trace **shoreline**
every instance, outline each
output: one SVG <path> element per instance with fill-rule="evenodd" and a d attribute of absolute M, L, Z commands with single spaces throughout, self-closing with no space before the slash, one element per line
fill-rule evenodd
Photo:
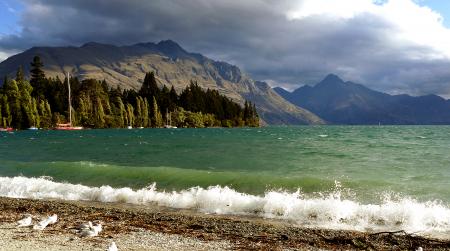
<path fill-rule="evenodd" d="M 60 244 L 62 249 L 67 249 L 72 244 L 83 243 L 87 240 L 98 246 L 102 244 L 101 250 L 105 250 L 109 242 L 116 240 L 120 250 L 156 250 L 151 248 L 135 249 L 124 242 L 138 233 L 145 233 L 139 243 L 153 237 L 157 239 L 165 238 L 178 240 L 182 243 L 196 243 L 191 246 L 175 248 L 179 243 L 169 247 L 164 247 L 157 243 L 155 248 L 166 250 L 182 250 L 187 248 L 195 250 L 206 250 L 210 249 L 225 250 L 229 249 L 252 250 L 313 250 L 342 249 L 351 250 L 370 249 L 379 250 L 383 249 L 414 250 L 421 246 L 424 250 L 450 250 L 450 240 L 442 240 L 407 234 L 401 231 L 397 232 L 389 232 L 371 233 L 342 230 L 333 230 L 306 228 L 295 226 L 285 221 L 269 220 L 257 217 L 207 214 L 186 210 L 180 210 L 150 205 L 135 205 L 120 203 L 107 203 L 84 201 L 71 201 L 20 199 L 0 197 L 0 215 L 1 229 L 16 236 L 13 242 L 5 242 L 12 246 L 16 242 L 28 243 L 27 237 L 32 237 L 32 241 L 39 243 L 40 239 L 35 237 L 36 233 L 19 230 L 14 227 L 14 223 L 27 213 L 37 216 L 50 215 L 54 213 L 58 214 L 59 221 L 38 234 L 40 236 L 66 236 Z M 83 222 L 97 220 L 103 222 L 104 228 L 100 235 L 91 239 L 79 239 L 74 231 L 74 227 Z M 0 246 L 0 250 L 11 250 L 14 246 L 6 247 Z"/>

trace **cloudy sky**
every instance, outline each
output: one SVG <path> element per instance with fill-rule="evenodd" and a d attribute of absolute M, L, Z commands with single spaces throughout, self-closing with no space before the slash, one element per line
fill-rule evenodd
<path fill-rule="evenodd" d="M 202 53 L 214 59 L 226 61 L 239 66 L 255 79 L 268 81 L 272 85 L 281 86 L 292 89 L 305 84 L 314 84 L 328 73 L 336 73 L 344 79 L 364 84 L 372 88 L 393 93 L 407 93 L 415 95 L 434 93 L 450 98 L 450 1 L 444 0 L 235 0 L 79 0 L 0 0 L 0 60 L 34 46 L 50 46 L 81 45 L 89 41 L 94 41 L 121 45 L 168 39 L 175 40 L 189 51 Z"/>

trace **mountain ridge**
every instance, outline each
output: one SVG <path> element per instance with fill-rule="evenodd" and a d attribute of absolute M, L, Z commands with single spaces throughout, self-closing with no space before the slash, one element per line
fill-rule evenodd
<path fill-rule="evenodd" d="M 330 74 L 314 86 L 305 85 L 291 92 L 286 91 L 281 88 L 274 88 L 274 91 L 295 105 L 303 107 L 318 115 L 330 123 L 335 124 L 441 124 L 450 124 L 450 101 L 433 94 L 415 97 L 405 94 L 397 95 L 393 95 L 373 90 L 361 84 L 354 83 L 350 81 L 344 81 L 336 75 Z"/>
<path fill-rule="evenodd" d="M 93 42 L 86 43 L 79 47 L 72 46 L 60 47 L 35 47 L 13 56 L 0 63 L 0 76 L 14 76 L 20 64 L 24 67 L 24 71 L 28 74 L 30 67 L 29 63 L 35 55 L 39 55 L 44 63 L 44 70 L 48 76 L 64 78 L 64 72 L 70 72 L 72 76 L 77 76 L 81 79 L 90 78 L 104 80 L 113 87 L 118 86 L 128 89 L 138 89 L 143 80 L 146 73 L 154 71 L 158 84 L 172 86 L 178 91 L 183 90 L 191 81 L 196 81 L 202 88 L 216 89 L 222 94 L 243 105 L 246 98 L 255 103 L 263 121 L 269 124 L 324 124 L 323 120 L 314 114 L 302 108 L 296 106 L 285 100 L 270 88 L 263 88 L 243 72 L 238 67 L 225 62 L 216 61 L 197 53 L 191 53 L 182 48 L 179 44 L 171 40 L 164 40 L 157 43 L 138 43 L 131 45 L 119 46 Z"/>

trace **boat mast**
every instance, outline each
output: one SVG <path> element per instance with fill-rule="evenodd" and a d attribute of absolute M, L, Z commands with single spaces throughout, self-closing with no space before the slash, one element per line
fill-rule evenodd
<path fill-rule="evenodd" d="M 71 127 L 72 125 L 72 117 L 71 113 L 72 109 L 71 104 L 71 95 L 70 80 L 70 76 L 68 71 L 67 73 L 67 77 L 68 91 L 68 95 L 69 111 L 69 123 Z"/>
<path fill-rule="evenodd" d="M 168 108 L 166 108 L 166 126 L 170 125 L 169 122 L 169 117 Z"/>

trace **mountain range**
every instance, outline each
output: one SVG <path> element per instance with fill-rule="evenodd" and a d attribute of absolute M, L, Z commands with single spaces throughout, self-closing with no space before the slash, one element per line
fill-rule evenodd
<path fill-rule="evenodd" d="M 436 95 L 430 95 L 414 97 L 407 95 L 391 95 L 373 90 L 362 85 L 348 81 L 346 82 L 334 74 L 331 74 L 314 86 L 305 85 L 291 92 L 278 87 L 274 89 L 278 94 L 297 106 L 302 107 L 316 114 L 331 124 L 408 124 L 412 125 L 419 124 L 450 124 L 450 101 Z"/>
<path fill-rule="evenodd" d="M 183 90 L 191 81 L 196 81 L 200 87 L 214 89 L 243 105 L 246 100 L 255 103 L 262 122 L 269 124 L 324 124 L 323 120 L 314 114 L 287 101 L 274 91 L 267 83 L 254 81 L 237 67 L 228 63 L 212 60 L 200 54 L 188 52 L 175 42 L 170 40 L 166 40 L 158 43 L 142 43 L 126 46 L 118 46 L 91 42 L 78 47 L 35 47 L 13 56 L 0 63 L 0 76 L 14 76 L 19 66 L 23 66 L 25 72 L 29 72 L 31 62 L 34 56 L 38 55 L 44 63 L 44 69 L 46 76 L 64 78 L 64 73 L 68 72 L 82 79 L 92 78 L 105 81 L 112 86 L 120 86 L 124 89 L 139 89 L 146 73 L 154 71 L 158 84 L 172 86 L 178 91 Z"/>
<path fill-rule="evenodd" d="M 174 86 L 177 91 L 184 89 L 191 81 L 196 81 L 200 87 L 214 89 L 243 105 L 246 100 L 255 103 L 263 124 L 411 124 L 450 124 L 450 101 L 436 95 L 430 95 L 415 97 L 407 95 L 392 95 L 370 89 L 360 84 L 342 80 L 332 73 L 314 86 L 305 85 L 291 92 L 278 87 L 273 89 L 267 83 L 253 80 L 236 66 L 224 62 L 216 61 L 197 53 L 188 52 L 175 42 L 168 39 L 158 43 L 141 43 L 125 46 L 119 46 L 90 42 L 78 47 L 35 47 L 13 56 L 0 63 L 0 76 L 14 76 L 19 66 L 23 66 L 26 73 L 29 72 L 31 62 L 34 56 L 41 56 L 47 76 L 63 78 L 66 71 L 82 79 L 92 78 L 105 81 L 112 86 L 120 86 L 125 89 L 139 89 L 146 73 L 154 72 L 159 85 Z"/>

